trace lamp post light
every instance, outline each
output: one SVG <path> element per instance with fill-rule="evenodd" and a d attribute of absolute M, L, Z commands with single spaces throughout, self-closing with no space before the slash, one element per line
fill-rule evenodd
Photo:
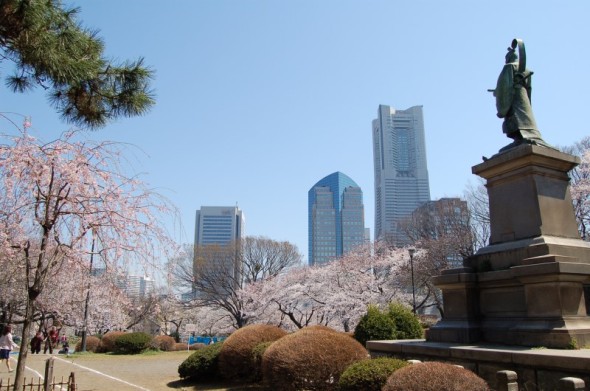
<path fill-rule="evenodd" d="M 413 248 L 409 248 L 408 250 L 410 258 L 411 274 L 412 291 L 413 303 L 413 313 L 416 314 L 416 309 L 415 288 L 414 275 L 413 258 L 416 250 Z"/>

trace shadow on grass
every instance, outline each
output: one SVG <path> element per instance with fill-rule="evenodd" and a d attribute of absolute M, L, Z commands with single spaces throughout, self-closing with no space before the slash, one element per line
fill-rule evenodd
<path fill-rule="evenodd" d="M 167 386 L 172 389 L 180 389 L 188 391 L 266 391 L 269 390 L 260 384 L 245 384 L 240 385 L 233 383 L 218 381 L 220 382 L 198 382 L 188 379 L 178 380 L 167 383 Z"/>

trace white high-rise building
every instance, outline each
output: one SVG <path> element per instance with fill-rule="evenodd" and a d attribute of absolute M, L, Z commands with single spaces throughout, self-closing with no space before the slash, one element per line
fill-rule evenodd
<path fill-rule="evenodd" d="M 137 298 L 142 298 L 147 296 L 155 292 L 155 280 L 147 276 L 131 275 L 127 275 L 125 283 L 125 291 L 127 296 Z"/>
<path fill-rule="evenodd" d="M 242 238 L 245 218 L 243 212 L 237 207 L 227 207 L 203 206 L 196 213 L 195 238 L 195 245 L 200 246 L 217 244 L 218 245 L 227 245 Z"/>
<path fill-rule="evenodd" d="M 214 291 L 218 293 L 227 290 L 227 295 L 234 288 L 241 284 L 241 273 L 242 267 L 239 256 L 240 242 L 243 236 L 245 218 L 243 213 L 237 206 L 230 207 L 203 206 L 196 213 L 194 267 L 195 278 L 199 281 L 200 288 L 193 287 L 193 296 L 209 294 Z"/>
<path fill-rule="evenodd" d="M 422 204 L 430 200 L 429 182 L 427 166 L 423 117 L 422 106 L 415 106 L 405 110 L 397 110 L 385 105 L 380 105 L 378 111 L 378 118 L 373 121 L 374 180 L 375 186 L 375 227 L 374 236 L 375 240 L 387 240 L 390 244 L 401 245 L 407 244 L 407 238 L 399 228 L 398 224 Z"/>

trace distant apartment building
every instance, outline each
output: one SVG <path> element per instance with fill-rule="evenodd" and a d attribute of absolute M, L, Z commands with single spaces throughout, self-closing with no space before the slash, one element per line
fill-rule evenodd
<path fill-rule="evenodd" d="M 405 110 L 397 110 L 387 105 L 380 105 L 378 109 L 378 118 L 372 122 L 373 140 L 375 203 L 375 221 L 374 240 L 386 240 L 392 244 L 400 246 L 408 244 L 408 239 L 400 229 L 399 224 L 403 219 L 411 214 L 417 207 L 430 200 L 429 181 L 426 157 L 425 136 L 422 106 L 415 106 Z"/>
<path fill-rule="evenodd" d="M 336 172 L 318 181 L 308 192 L 308 223 L 309 265 L 316 265 L 324 264 L 347 253 L 365 242 L 364 211 L 363 196 L 361 188 L 350 178 L 341 172 Z"/>
<path fill-rule="evenodd" d="M 438 255 L 444 255 L 448 268 L 455 268 L 462 267 L 464 255 L 468 254 L 473 248 L 473 241 L 471 233 L 470 215 L 467 202 L 458 198 L 440 198 L 442 199 L 426 202 L 415 210 L 408 219 L 409 224 L 415 227 L 416 240 L 434 240 L 446 238 L 451 241 L 452 245 L 447 246 L 451 251 L 445 254 Z"/>
<path fill-rule="evenodd" d="M 125 279 L 125 292 L 128 297 L 135 298 L 143 298 L 155 292 L 155 280 L 147 276 L 133 275 L 128 275 Z"/>

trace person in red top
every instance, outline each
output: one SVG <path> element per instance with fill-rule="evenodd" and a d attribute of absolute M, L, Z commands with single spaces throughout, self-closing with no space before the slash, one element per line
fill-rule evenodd
<path fill-rule="evenodd" d="M 31 349 L 32 354 L 39 354 L 41 349 L 42 344 L 44 340 L 43 335 L 41 332 L 37 332 L 35 336 L 32 338 L 30 343 Z"/>
<path fill-rule="evenodd" d="M 44 353 L 45 355 L 49 349 L 49 354 L 53 354 L 53 348 L 58 345 L 57 344 L 59 335 L 59 333 L 55 326 L 52 326 L 49 331 L 46 340 L 44 347 Z"/>

